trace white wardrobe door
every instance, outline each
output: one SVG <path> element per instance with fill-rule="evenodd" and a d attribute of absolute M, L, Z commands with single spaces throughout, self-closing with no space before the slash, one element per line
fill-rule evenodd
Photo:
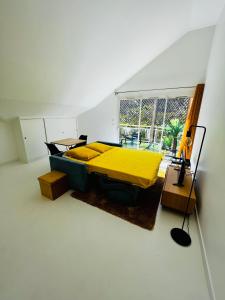
<path fill-rule="evenodd" d="M 61 139 L 68 138 L 77 138 L 76 119 L 74 118 L 45 118 L 45 122 L 47 137 L 48 142 L 50 142 Z"/>
<path fill-rule="evenodd" d="M 44 143 L 46 140 L 44 124 L 43 119 L 22 119 L 21 121 L 21 125 L 23 136 L 26 151 L 27 161 L 31 161 L 42 156 L 47 155 L 47 149 L 45 144 Z"/>

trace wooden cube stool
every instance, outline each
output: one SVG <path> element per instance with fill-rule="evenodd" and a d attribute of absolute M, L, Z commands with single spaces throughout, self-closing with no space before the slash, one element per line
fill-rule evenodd
<path fill-rule="evenodd" d="M 69 188 L 68 179 L 67 174 L 57 171 L 52 171 L 48 173 L 39 177 L 38 178 L 42 195 L 52 200 L 54 200 L 66 192 Z"/>

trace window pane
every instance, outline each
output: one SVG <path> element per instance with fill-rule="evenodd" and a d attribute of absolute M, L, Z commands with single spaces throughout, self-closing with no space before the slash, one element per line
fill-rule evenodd
<path fill-rule="evenodd" d="M 141 126 L 144 127 L 148 126 L 147 127 L 151 126 L 152 122 L 154 108 L 154 104 L 155 98 L 152 98 L 148 99 L 143 99 L 142 102 L 141 122 Z"/>
<path fill-rule="evenodd" d="M 163 124 L 164 114 L 165 110 L 166 100 L 165 98 L 159 98 L 157 101 L 156 112 L 155 125 L 160 126 L 164 125 Z"/>
<path fill-rule="evenodd" d="M 189 97 L 180 96 L 180 97 L 169 98 L 155 97 L 132 100 L 120 100 L 120 141 L 126 147 L 130 147 L 135 148 L 135 147 L 147 149 L 154 151 L 160 151 L 161 149 L 175 153 L 179 145 L 179 142 L 187 114 L 189 102 Z M 139 118 L 140 120 L 140 128 L 139 125 Z M 141 110 L 139 109 L 141 104 Z"/>
<path fill-rule="evenodd" d="M 171 119 L 179 119 L 182 124 L 184 124 L 186 119 L 189 101 L 189 97 L 178 97 L 174 98 L 169 98 L 168 100 L 166 114 L 165 124 L 167 125 L 169 124 Z"/>
<path fill-rule="evenodd" d="M 137 100 L 121 100 L 120 103 L 120 126 L 131 126 L 129 125 L 135 126 L 133 125 L 138 126 L 139 122 L 139 115 L 140 105 L 140 101 L 139 99 Z"/>

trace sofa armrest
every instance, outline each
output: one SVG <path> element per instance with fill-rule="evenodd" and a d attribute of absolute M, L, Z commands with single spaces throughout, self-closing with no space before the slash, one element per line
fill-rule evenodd
<path fill-rule="evenodd" d="M 109 142 L 103 141 L 96 141 L 99 143 L 105 144 L 111 146 L 118 147 L 122 147 L 122 144 L 118 143 Z"/>
<path fill-rule="evenodd" d="M 62 157 L 59 155 L 53 155 L 49 157 L 49 158 L 51 170 L 55 170 L 63 172 L 67 174 L 69 179 L 69 185 L 71 189 L 78 190 L 83 192 L 87 190 L 88 180 L 88 172 L 87 165 L 84 163 L 74 162 L 66 158 Z"/>

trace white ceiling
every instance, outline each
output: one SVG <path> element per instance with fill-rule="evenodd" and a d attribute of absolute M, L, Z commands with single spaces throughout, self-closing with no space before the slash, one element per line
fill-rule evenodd
<path fill-rule="evenodd" d="M 94 0 L 5 0 L 0 0 L 0 99 L 24 101 L 68 104 L 88 108 L 94 106 L 101 101 L 108 95 L 188 31 L 194 28 L 198 28 L 216 23 L 225 1 L 219 0 L 169 0 Z"/>
<path fill-rule="evenodd" d="M 144 98 L 150 96 L 168 96 L 172 97 L 184 95 L 193 95 L 194 88 L 184 89 L 164 89 L 168 87 L 171 88 L 196 86 L 197 84 L 205 82 L 206 73 L 215 26 L 209 26 L 196 30 L 190 31 L 164 51 L 148 64 L 139 72 L 119 88 L 118 91 L 135 91 L 142 90 L 141 92 L 123 93 L 117 95 L 121 99 L 134 98 L 139 99 L 139 97 Z M 163 90 L 148 91 L 149 89 L 160 89 L 163 88 Z M 143 90 L 148 90 L 144 93 Z"/>
<path fill-rule="evenodd" d="M 221 14 L 225 4 L 225 0 L 192 0 L 192 5 L 190 18 L 190 22 L 189 27 L 190 25 L 190 30 L 193 29 L 197 29 L 203 27 L 211 26 L 216 24 Z"/>

